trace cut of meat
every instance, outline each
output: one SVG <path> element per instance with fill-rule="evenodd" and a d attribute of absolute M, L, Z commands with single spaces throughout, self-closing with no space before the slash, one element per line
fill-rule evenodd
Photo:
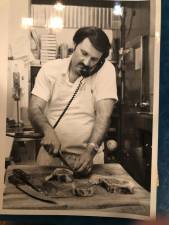
<path fill-rule="evenodd" d="M 133 193 L 133 189 L 129 183 L 124 181 L 122 182 L 117 181 L 119 180 L 113 179 L 102 179 L 100 184 L 104 187 L 105 187 L 108 192 L 114 193 L 118 193 L 129 194 Z"/>
<path fill-rule="evenodd" d="M 88 182 L 84 183 L 84 182 L 82 183 L 77 183 L 73 185 L 72 189 L 73 195 L 81 197 L 88 197 L 93 196 L 95 192 L 94 187 L 93 185 Z"/>
<path fill-rule="evenodd" d="M 45 177 L 45 181 L 48 181 L 52 179 L 63 182 L 69 183 L 73 181 L 73 172 L 71 170 L 64 168 L 56 168 L 51 174 Z"/>
<path fill-rule="evenodd" d="M 115 178 L 111 176 L 94 175 L 92 175 L 89 181 L 92 184 L 99 184 L 107 190 L 108 192 L 115 193 L 131 194 L 134 193 L 134 184 L 123 179 L 119 178 Z"/>

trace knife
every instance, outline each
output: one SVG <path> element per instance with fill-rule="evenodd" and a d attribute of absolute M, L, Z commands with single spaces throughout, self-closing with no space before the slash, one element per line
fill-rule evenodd
<path fill-rule="evenodd" d="M 20 179 L 21 183 L 22 183 L 26 184 L 34 189 L 36 189 L 34 190 L 39 192 L 42 190 L 37 186 L 35 185 L 30 182 L 30 175 L 23 171 L 24 170 L 18 169 L 13 169 L 13 176 L 17 179 L 18 177 L 18 183 Z"/>
<path fill-rule="evenodd" d="M 57 204 L 57 202 L 53 199 L 49 197 L 45 196 L 45 194 L 44 193 L 35 191 L 34 189 L 29 186 L 25 184 L 26 185 L 15 185 L 16 187 L 17 188 L 24 193 L 33 198 L 44 202 L 55 204 Z"/>
<path fill-rule="evenodd" d="M 41 191 L 39 190 L 41 189 L 37 189 L 37 187 L 28 182 L 27 182 L 26 178 L 23 179 L 23 174 L 25 177 L 25 174 L 27 175 L 24 171 L 20 170 L 19 173 L 19 177 L 18 174 L 18 170 L 16 174 L 16 170 L 13 170 L 13 174 L 8 177 L 8 182 L 12 184 L 16 186 L 15 187 L 29 196 L 33 197 L 35 199 L 50 203 L 55 204 L 57 204 L 57 202 L 53 199 L 47 196 L 45 196 L 45 193 Z M 22 171 L 22 176 L 20 176 L 20 174 Z"/>
<path fill-rule="evenodd" d="M 65 165 L 65 166 L 69 167 L 67 168 L 70 169 L 74 174 L 75 172 L 73 168 L 73 167 L 70 166 L 70 165 L 64 157 L 61 150 L 59 148 L 58 152 L 58 156 Z"/>

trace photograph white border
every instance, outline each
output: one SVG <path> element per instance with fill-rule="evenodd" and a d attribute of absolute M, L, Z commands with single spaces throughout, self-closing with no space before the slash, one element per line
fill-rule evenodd
<path fill-rule="evenodd" d="M 155 16 L 151 20 L 154 24 L 154 31 L 152 30 L 150 34 L 152 38 L 154 35 L 154 88 L 153 111 L 153 133 L 152 140 L 153 138 L 152 149 L 153 149 L 152 154 L 151 188 L 150 205 L 150 217 L 144 216 L 140 216 L 127 214 L 111 213 L 100 212 L 100 210 L 95 212 L 90 210 L 90 212 L 83 210 L 78 211 L 72 210 L 65 211 L 63 210 L 6 210 L 2 209 L 2 205 L 4 184 L 4 169 L 5 165 L 4 160 L 5 150 L 8 146 L 7 145 L 7 138 L 5 133 L 6 127 L 6 113 L 7 79 L 8 67 L 7 63 L 8 53 L 8 19 L 9 0 L 0 0 L 0 25 L 1 29 L 0 54 L 0 94 L 1 98 L 0 103 L 0 141 L 1 145 L 0 158 L 0 167 L 1 171 L 0 182 L 0 204 L 1 208 L 0 210 L 0 214 L 21 215 L 65 215 L 98 216 L 114 217 L 123 218 L 142 219 L 146 219 L 156 216 L 156 199 L 157 195 L 158 175 L 157 160 L 158 162 L 158 129 L 159 107 L 159 84 L 160 52 L 160 36 L 161 14 L 161 1 L 157 0 L 150 0 L 150 4 L 153 5 Z"/>

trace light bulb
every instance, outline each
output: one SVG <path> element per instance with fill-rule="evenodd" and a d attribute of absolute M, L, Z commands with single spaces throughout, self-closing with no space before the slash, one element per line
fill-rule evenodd
<path fill-rule="evenodd" d="M 62 29 L 63 27 L 63 19 L 60 17 L 53 17 L 50 19 L 49 28 L 56 29 Z"/>
<path fill-rule="evenodd" d="M 113 14 L 116 16 L 122 16 L 123 14 L 123 7 L 120 7 L 122 6 L 118 3 L 117 2 L 113 8 Z"/>
<path fill-rule="evenodd" d="M 29 27 L 33 26 L 33 18 L 22 18 L 21 20 L 21 24 L 24 29 L 28 29 Z"/>
<path fill-rule="evenodd" d="M 65 7 L 61 2 L 57 2 L 54 6 L 55 9 L 59 11 L 63 11 Z"/>

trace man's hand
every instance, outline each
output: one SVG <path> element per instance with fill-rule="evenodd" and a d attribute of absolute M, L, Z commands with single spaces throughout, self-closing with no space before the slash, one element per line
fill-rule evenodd
<path fill-rule="evenodd" d="M 90 173 L 91 170 L 93 165 L 93 159 L 96 153 L 90 149 L 88 149 L 82 153 L 79 158 L 76 159 L 74 166 L 74 170 L 78 173 L 80 174 L 81 173 L 87 174 Z"/>
<path fill-rule="evenodd" d="M 53 128 L 51 127 L 52 128 L 48 128 L 44 133 L 44 137 L 41 142 L 41 145 L 43 145 L 45 149 L 49 154 L 54 155 L 56 156 L 58 153 L 59 147 L 60 149 L 60 144 L 56 134 Z"/>

